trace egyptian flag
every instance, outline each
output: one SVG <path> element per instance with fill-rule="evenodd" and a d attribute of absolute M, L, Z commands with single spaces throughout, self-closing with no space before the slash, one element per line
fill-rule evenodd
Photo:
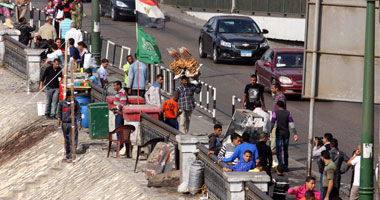
<path fill-rule="evenodd" d="M 154 0 L 136 0 L 136 11 L 138 22 L 140 25 L 148 27 L 160 28 L 164 28 L 165 23 L 164 18 L 165 20 L 165 17 L 163 13 L 160 9 L 158 3 Z"/>

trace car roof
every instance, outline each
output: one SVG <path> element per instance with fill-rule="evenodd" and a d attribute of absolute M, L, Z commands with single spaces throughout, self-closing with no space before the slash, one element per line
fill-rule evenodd
<path fill-rule="evenodd" d="M 305 49 L 299 48 L 273 48 L 274 51 L 278 53 L 294 52 L 299 53 L 297 52 L 302 52 L 303 54 L 304 50 Z"/>
<path fill-rule="evenodd" d="M 229 15 L 221 15 L 219 16 L 215 16 L 216 19 L 240 19 L 249 20 L 253 20 L 252 18 L 245 16 Z"/>

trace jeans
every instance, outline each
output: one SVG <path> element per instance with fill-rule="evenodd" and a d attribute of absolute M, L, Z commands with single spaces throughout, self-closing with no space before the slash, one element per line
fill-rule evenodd
<path fill-rule="evenodd" d="M 124 125 L 124 121 L 123 116 L 122 114 L 117 114 L 115 117 L 115 128 L 117 128 Z M 117 132 L 117 139 L 120 140 L 120 132 Z M 121 143 L 120 144 L 120 149 L 123 148 L 124 145 Z"/>
<path fill-rule="evenodd" d="M 46 94 L 46 103 L 45 112 L 45 116 L 51 116 L 49 115 L 55 116 L 57 111 L 57 107 L 59 99 L 59 88 L 48 88 L 48 86 L 45 90 Z M 53 113 L 51 113 L 51 110 L 53 110 Z M 51 107 L 52 104 L 52 109 Z"/>
<path fill-rule="evenodd" d="M 324 194 L 323 179 L 323 173 L 320 173 L 320 189 L 321 199 L 324 199 Z"/>
<path fill-rule="evenodd" d="M 178 130 L 178 122 L 176 118 L 166 118 L 165 121 L 165 123 Z"/>
<path fill-rule="evenodd" d="M 287 168 L 288 166 L 288 152 L 289 140 L 289 136 L 279 135 L 277 135 L 276 138 L 276 150 L 278 162 L 282 164 Z M 284 161 L 282 155 L 282 151 L 284 151 Z"/>

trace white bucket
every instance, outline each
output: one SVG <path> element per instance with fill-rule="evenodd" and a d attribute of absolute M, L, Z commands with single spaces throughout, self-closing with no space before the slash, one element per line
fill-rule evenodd
<path fill-rule="evenodd" d="M 45 102 L 37 102 L 37 112 L 38 116 L 41 116 L 45 115 L 45 104 L 46 106 Z"/>
<path fill-rule="evenodd" d="M 117 140 L 117 134 L 115 133 L 113 134 L 112 135 L 112 140 Z"/>

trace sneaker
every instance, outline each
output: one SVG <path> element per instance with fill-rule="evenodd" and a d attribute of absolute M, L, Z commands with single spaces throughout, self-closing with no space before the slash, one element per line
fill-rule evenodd
<path fill-rule="evenodd" d="M 288 167 L 285 167 L 284 172 L 289 172 L 290 171 Z"/>

